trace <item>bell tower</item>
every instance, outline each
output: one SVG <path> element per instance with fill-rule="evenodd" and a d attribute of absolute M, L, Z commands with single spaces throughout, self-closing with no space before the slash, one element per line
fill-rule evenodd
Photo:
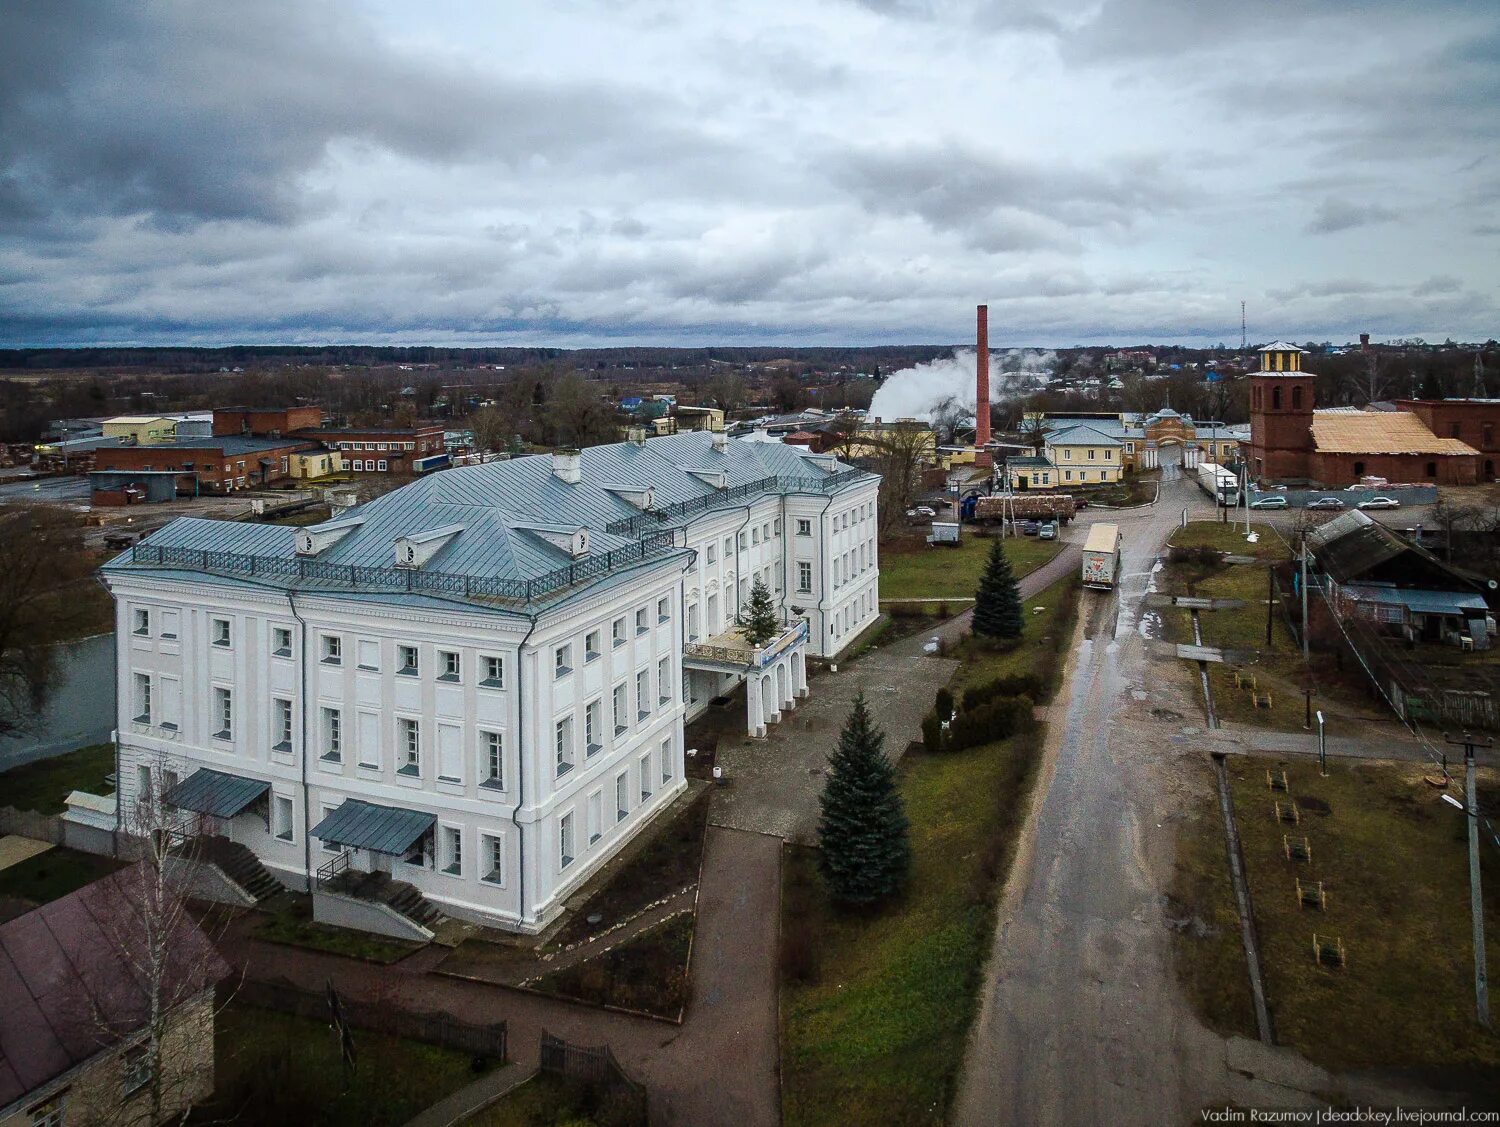
<path fill-rule="evenodd" d="M 1251 422 L 1250 473 L 1255 479 L 1308 479 L 1314 446 L 1312 434 L 1315 376 L 1302 370 L 1303 349 L 1283 341 L 1276 341 L 1258 350 L 1260 368 L 1250 376 L 1250 416 Z"/>

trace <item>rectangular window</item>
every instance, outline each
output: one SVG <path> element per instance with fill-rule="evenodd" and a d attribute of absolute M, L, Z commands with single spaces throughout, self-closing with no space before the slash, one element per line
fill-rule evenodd
<path fill-rule="evenodd" d="M 664 623 L 670 620 L 670 598 L 663 598 L 658 600 L 657 605 L 657 619 L 658 623 Z"/>
<path fill-rule="evenodd" d="M 717 563 L 717 547 L 715 543 L 709 543 L 706 548 L 706 563 L 710 565 Z"/>
<path fill-rule="evenodd" d="M 211 624 L 211 631 L 212 643 L 217 646 L 226 647 L 231 646 L 231 627 L 230 620 L 221 618 L 213 618 Z"/>
<path fill-rule="evenodd" d="M 559 868 L 565 868 L 574 861 L 574 834 L 573 815 L 571 811 L 559 817 Z"/>
<path fill-rule="evenodd" d="M 565 774 L 573 768 L 575 760 L 573 722 L 570 716 L 556 722 L 554 735 L 555 753 L 555 774 L 559 777 Z"/>
<path fill-rule="evenodd" d="M 150 613 L 148 609 L 138 608 L 133 611 L 133 633 L 138 636 L 150 636 Z"/>
<path fill-rule="evenodd" d="M 160 636 L 163 640 L 170 639 L 175 640 L 178 636 L 179 612 L 175 610 L 165 610 L 161 612 Z"/>
<path fill-rule="evenodd" d="M 294 839 L 293 802 L 291 798 L 286 796 L 277 795 L 272 798 L 272 826 L 274 835 L 277 839 L 290 842 Z"/>
<path fill-rule="evenodd" d="M 592 756 L 603 748 L 600 741 L 601 725 L 601 704 L 599 700 L 595 700 L 588 703 L 585 707 L 585 734 L 586 756 Z"/>
<path fill-rule="evenodd" d="M 602 835 L 602 791 L 596 791 L 588 798 L 587 819 L 588 844 L 592 846 L 598 842 Z"/>
<path fill-rule="evenodd" d="M 554 675 L 555 679 L 563 677 L 572 672 L 571 645 L 565 645 L 556 648 L 554 652 Z"/>
<path fill-rule="evenodd" d="M 446 863 L 442 871 L 448 875 L 461 876 L 463 868 L 462 861 L 462 832 L 460 828 L 454 827 L 444 827 L 443 833 L 445 857 Z"/>
<path fill-rule="evenodd" d="M 658 704 L 664 706 L 671 701 L 670 682 L 670 658 L 663 658 L 658 663 Z"/>
<path fill-rule="evenodd" d="M 651 762 L 652 754 L 648 752 L 640 758 L 640 775 L 641 799 L 643 803 L 649 800 L 654 792 L 654 782 Z"/>
<path fill-rule="evenodd" d="M 624 618 L 618 618 L 612 624 L 612 644 L 615 649 L 625 644 L 626 638 L 626 622 Z"/>
<path fill-rule="evenodd" d="M 640 607 L 635 613 L 635 631 L 638 637 L 648 632 L 648 612 L 646 607 Z"/>
<path fill-rule="evenodd" d="M 797 565 L 798 569 L 798 590 L 805 593 L 812 592 L 812 563 L 805 561 L 799 561 Z"/>
<path fill-rule="evenodd" d="M 324 761 L 340 762 L 342 755 L 342 736 L 341 713 L 339 709 L 324 707 L 321 711 L 321 724 L 324 750 L 321 757 Z"/>
<path fill-rule="evenodd" d="M 673 740 L 669 738 L 662 741 L 660 748 L 660 755 L 661 779 L 664 786 L 671 783 L 673 776 Z"/>
<path fill-rule="evenodd" d="M 28 1112 L 29 1120 L 29 1127 L 63 1127 L 66 1095 L 63 1093 L 30 1108 Z"/>
<path fill-rule="evenodd" d="M 123 1094 L 127 1097 L 145 1088 L 151 1084 L 153 1073 L 152 1061 L 149 1046 L 143 1044 L 129 1048 L 121 1057 L 121 1079 Z"/>
<path fill-rule="evenodd" d="M 448 682 L 457 682 L 461 680 L 461 654 L 455 651 L 439 651 L 439 664 L 440 670 L 439 679 Z"/>
<path fill-rule="evenodd" d="M 378 671 L 380 664 L 379 658 L 380 650 L 378 641 L 366 639 L 361 639 L 358 643 L 358 664 L 360 669 L 372 671 Z"/>
<path fill-rule="evenodd" d="M 594 661 L 601 655 L 601 643 L 600 632 L 596 630 L 588 633 L 585 639 L 585 664 Z"/>
<path fill-rule="evenodd" d="M 419 655 L 417 647 L 406 645 L 397 645 L 397 674 L 416 676 L 419 672 Z"/>
<path fill-rule="evenodd" d="M 503 660 L 496 656 L 486 656 L 482 658 L 484 676 L 480 685 L 491 688 L 504 688 Z"/>
<path fill-rule="evenodd" d="M 808 518 L 799 518 L 797 521 L 797 535 L 802 536 L 811 536 L 811 520 Z"/>
<path fill-rule="evenodd" d="M 213 738 L 228 740 L 232 738 L 233 728 L 233 705 L 231 689 L 215 687 L 212 694 L 213 708 L 211 723 L 217 725 Z"/>
<path fill-rule="evenodd" d="M 150 724 L 152 716 L 152 683 L 149 675 L 141 673 L 135 673 L 133 678 L 134 682 L 134 714 L 133 719 L 138 723 Z"/>
<path fill-rule="evenodd" d="M 291 656 L 292 648 L 292 632 L 290 628 L 282 627 L 273 627 L 272 632 L 272 647 L 274 656 L 286 657 Z"/>
<path fill-rule="evenodd" d="M 732 537 L 726 537 L 723 541 L 723 554 L 726 560 L 731 556 L 734 550 L 734 542 Z"/>
<path fill-rule="evenodd" d="M 385 458 L 378 461 L 378 472 L 387 472 L 388 466 L 388 462 Z"/>
<path fill-rule="evenodd" d="M 292 704 L 290 700 L 279 698 L 273 698 L 272 734 L 273 744 L 272 750 L 286 752 L 291 751 L 292 729 Z"/>
<path fill-rule="evenodd" d="M 761 531 L 758 527 L 751 530 L 751 540 L 752 546 L 757 546 L 760 544 L 761 536 Z"/>
<path fill-rule="evenodd" d="M 773 533 L 775 537 L 780 537 L 782 530 L 781 524 L 782 526 L 781 517 L 776 517 L 773 523 Z"/>
<path fill-rule="evenodd" d="M 490 883 L 504 886 L 504 876 L 503 839 L 499 836 L 482 835 L 482 844 L 486 869 L 482 879 Z"/>
<path fill-rule="evenodd" d="M 397 722 L 398 744 L 401 765 L 398 769 L 398 774 L 409 776 L 420 776 L 421 765 L 420 726 L 417 720 L 409 718 L 399 718 Z"/>
<path fill-rule="evenodd" d="M 333 853 L 338 853 L 342 851 L 342 846 L 337 843 L 320 839 L 320 847 L 324 852 Z M 321 815 L 320 819 L 326 819 L 337 808 L 328 804 L 321 807 Z"/>
<path fill-rule="evenodd" d="M 748 546 L 748 537 L 746 531 L 741 531 L 738 535 L 738 548 L 741 550 L 745 550 Z"/>
<path fill-rule="evenodd" d="M 321 640 L 321 659 L 325 664 L 336 665 L 342 664 L 342 637 L 335 635 L 324 635 Z"/>
<path fill-rule="evenodd" d="M 625 819 L 629 813 L 629 792 L 628 779 L 629 775 L 628 770 L 617 775 L 616 787 L 617 822 Z"/>
<path fill-rule="evenodd" d="M 649 671 L 642 670 L 636 674 L 636 696 L 638 719 L 643 721 L 650 715 L 650 676 Z"/>
<path fill-rule="evenodd" d="M 159 699 L 155 702 L 157 707 L 157 721 L 162 728 L 174 731 L 178 729 L 181 718 L 181 680 L 175 677 L 163 676 L 160 680 L 160 688 Z"/>
<path fill-rule="evenodd" d="M 362 768 L 379 770 L 381 762 L 380 750 L 381 728 L 381 719 L 377 713 L 369 712 L 360 712 L 357 718 L 358 766 Z"/>
<path fill-rule="evenodd" d="M 614 733 L 617 738 L 628 729 L 628 706 L 626 694 L 627 690 L 625 684 L 619 684 L 613 690 L 613 711 Z"/>
<path fill-rule="evenodd" d="M 503 737 L 500 732 L 483 731 L 478 734 L 483 758 L 483 777 L 482 786 L 492 789 L 504 789 L 504 758 Z"/>
<path fill-rule="evenodd" d="M 437 744 L 438 760 L 438 776 L 441 781 L 460 784 L 463 780 L 463 730 L 458 724 L 439 723 Z"/>

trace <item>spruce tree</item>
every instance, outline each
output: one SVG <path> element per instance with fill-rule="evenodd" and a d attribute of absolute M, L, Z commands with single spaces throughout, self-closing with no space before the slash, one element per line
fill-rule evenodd
<path fill-rule="evenodd" d="M 870 905 L 899 891 L 907 879 L 911 862 L 908 823 L 897 787 L 894 769 L 882 750 L 886 734 L 873 724 L 862 693 L 856 699 L 830 763 L 830 768 L 820 800 L 819 840 L 822 847 L 820 865 L 833 898 L 852 905 Z"/>
<path fill-rule="evenodd" d="M 738 619 L 738 624 L 751 645 L 759 647 L 777 636 L 782 628 L 770 593 L 763 581 L 758 578 L 754 582 L 748 602 Z"/>
<path fill-rule="evenodd" d="M 1001 539 L 992 540 L 986 567 L 976 592 L 976 600 L 973 617 L 973 629 L 976 634 L 986 637 L 1000 639 L 1015 639 L 1021 636 L 1024 624 L 1019 587 L 1007 557 L 1004 552 Z"/>

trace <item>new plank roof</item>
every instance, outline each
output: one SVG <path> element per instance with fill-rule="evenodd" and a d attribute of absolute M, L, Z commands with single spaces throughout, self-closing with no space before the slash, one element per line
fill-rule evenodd
<path fill-rule="evenodd" d="M 1405 412 L 1371 412 L 1351 413 L 1315 411 L 1313 416 L 1312 435 L 1317 450 L 1324 453 L 1387 454 L 1476 455 L 1479 451 L 1457 439 L 1437 437 L 1416 415 Z"/>

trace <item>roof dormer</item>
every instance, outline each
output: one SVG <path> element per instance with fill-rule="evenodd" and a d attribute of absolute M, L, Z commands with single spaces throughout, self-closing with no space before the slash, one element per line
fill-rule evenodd
<path fill-rule="evenodd" d="M 616 495 L 630 504 L 644 511 L 649 511 L 655 507 L 654 487 L 616 484 L 603 484 L 602 488 Z"/>
<path fill-rule="evenodd" d="M 362 516 L 354 516 L 304 528 L 298 531 L 295 542 L 295 551 L 298 556 L 315 556 L 327 548 L 332 546 L 362 525 L 366 519 Z"/>
<path fill-rule="evenodd" d="M 681 467 L 684 471 L 703 481 L 719 491 L 727 488 L 727 475 L 722 471 L 713 471 Z"/>
<path fill-rule="evenodd" d="M 420 568 L 465 529 L 463 524 L 455 524 L 412 535 L 399 537 L 394 543 L 395 555 L 395 566 L 399 568 Z"/>
<path fill-rule="evenodd" d="M 587 555 L 591 549 L 589 528 L 581 526 L 517 525 L 517 528 L 530 533 L 568 554 L 570 558 L 577 559 Z"/>

